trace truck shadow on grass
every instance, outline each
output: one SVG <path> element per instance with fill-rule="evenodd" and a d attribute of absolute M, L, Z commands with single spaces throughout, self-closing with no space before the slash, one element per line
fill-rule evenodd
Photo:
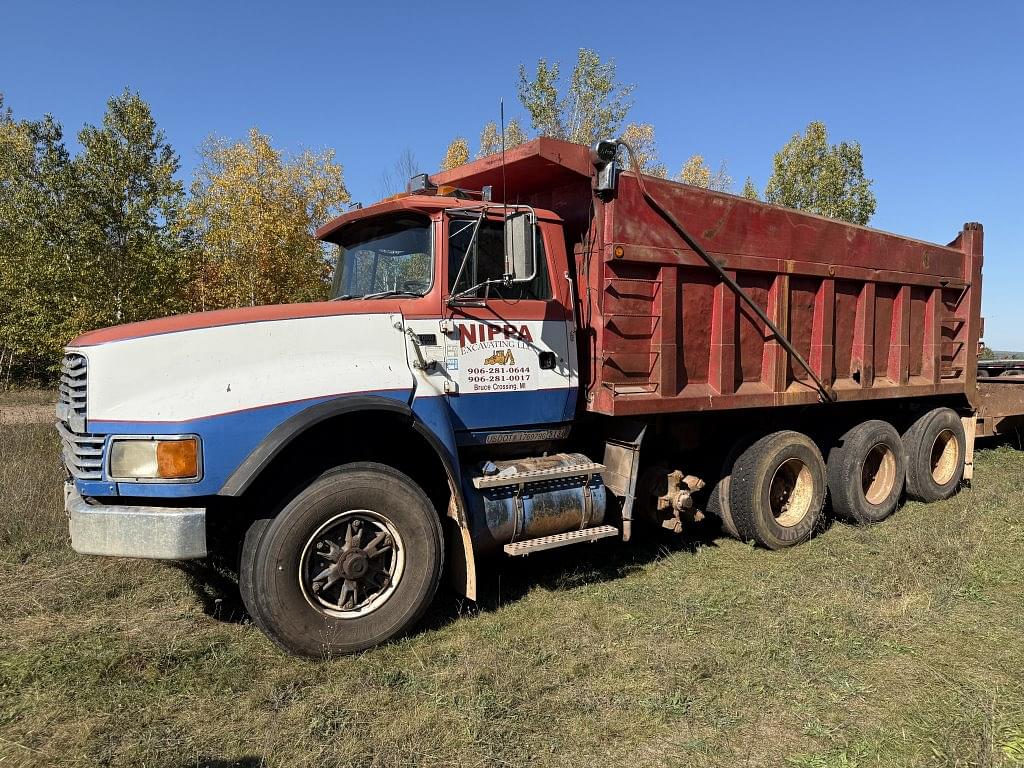
<path fill-rule="evenodd" d="M 687 537 L 643 531 L 631 542 L 624 544 L 614 538 L 516 557 L 495 556 L 478 562 L 478 594 L 475 602 L 458 597 L 450 589 L 443 589 L 414 632 L 420 632 L 438 629 L 464 616 L 497 611 L 506 605 L 518 601 L 537 588 L 552 591 L 567 591 L 595 583 L 615 581 L 675 553 L 684 552 L 693 553 L 704 547 L 714 547 L 723 535 L 716 522 L 707 520 L 693 528 Z"/>
<path fill-rule="evenodd" d="M 173 564 L 181 572 L 201 603 L 205 614 L 219 621 L 227 623 L 248 623 L 250 619 L 241 598 L 236 574 L 216 559 L 209 558 L 201 560 L 180 561 Z"/>
<path fill-rule="evenodd" d="M 432 605 L 414 630 L 414 634 L 440 628 L 467 615 L 498 610 L 504 605 L 519 600 L 535 588 L 557 591 L 569 590 L 588 584 L 617 580 L 666 556 L 679 552 L 694 552 L 703 547 L 714 546 L 723 535 L 715 521 L 706 520 L 685 537 L 642 532 L 627 545 L 612 539 L 541 552 L 523 557 L 492 556 L 478 562 L 478 593 L 476 602 L 460 597 L 444 582 Z M 251 622 L 240 596 L 236 573 L 216 558 L 173 563 L 201 603 L 204 614 L 218 621 L 238 624 Z"/>

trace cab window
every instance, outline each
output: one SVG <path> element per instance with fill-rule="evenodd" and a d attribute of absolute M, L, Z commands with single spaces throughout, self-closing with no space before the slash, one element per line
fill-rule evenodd
<path fill-rule="evenodd" d="M 519 300 L 550 300 L 552 296 L 541 232 L 537 233 L 536 275 L 529 283 L 515 283 L 509 286 L 498 284 L 480 285 L 488 280 L 501 280 L 504 273 L 504 226 L 501 221 L 483 220 L 467 258 L 467 252 L 478 220 L 474 218 L 454 218 L 449 221 L 448 282 L 450 294 L 460 293 L 474 286 L 479 286 L 476 291 L 464 294 L 468 298 L 494 298 L 512 301 Z"/>

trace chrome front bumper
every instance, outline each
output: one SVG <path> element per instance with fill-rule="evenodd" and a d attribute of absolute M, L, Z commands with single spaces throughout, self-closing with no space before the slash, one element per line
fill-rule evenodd
<path fill-rule="evenodd" d="M 207 555 L 205 508 L 187 508 L 152 506 L 104 505 L 89 503 L 79 494 L 73 483 L 64 483 L 65 503 L 73 549 L 83 554 L 123 557 L 179 560 L 201 558 Z"/>

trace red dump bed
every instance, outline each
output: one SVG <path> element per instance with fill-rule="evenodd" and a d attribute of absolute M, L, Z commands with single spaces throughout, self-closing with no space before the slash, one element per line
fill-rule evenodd
<path fill-rule="evenodd" d="M 842 401 L 958 394 L 974 400 L 980 313 L 983 232 L 979 224 L 967 224 L 949 246 L 938 245 L 686 185 L 645 177 L 647 188 L 765 311 Z M 540 138 L 506 153 L 505 183 L 508 202 L 525 202 L 557 212 L 566 222 L 567 252 L 574 255 L 580 302 L 581 373 L 588 410 L 613 415 L 739 408 L 816 402 L 820 398 L 812 380 L 720 278 L 642 198 L 635 175 L 622 173 L 615 196 L 604 202 L 592 193 L 594 171 L 587 147 Z M 499 156 L 492 156 L 433 177 L 436 182 L 471 188 L 492 184 L 496 200 L 503 199 Z"/>

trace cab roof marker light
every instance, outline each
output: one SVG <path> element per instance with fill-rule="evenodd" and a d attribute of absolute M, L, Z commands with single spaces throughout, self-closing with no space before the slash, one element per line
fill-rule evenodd
<path fill-rule="evenodd" d="M 409 194 L 430 194 L 437 192 L 437 186 L 431 182 L 429 175 L 425 173 L 421 173 L 410 178 L 407 184 L 406 192 Z"/>

